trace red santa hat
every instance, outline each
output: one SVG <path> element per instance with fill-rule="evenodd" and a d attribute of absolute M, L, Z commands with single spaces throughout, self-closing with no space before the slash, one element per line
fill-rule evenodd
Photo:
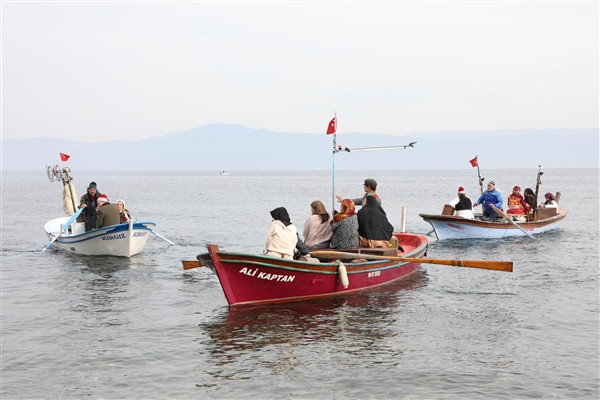
<path fill-rule="evenodd" d="M 107 202 L 109 201 L 106 195 L 104 194 L 102 194 L 98 197 L 97 202 L 98 203 L 103 202 Z"/>
<path fill-rule="evenodd" d="M 460 186 L 458 189 L 458 193 L 465 193 L 465 191 L 464 187 Z"/>

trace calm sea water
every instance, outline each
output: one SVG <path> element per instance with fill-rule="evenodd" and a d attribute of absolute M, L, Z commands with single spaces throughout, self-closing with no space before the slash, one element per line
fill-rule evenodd
<path fill-rule="evenodd" d="M 73 172 L 79 196 L 92 179 L 112 199 L 123 198 L 134 216 L 157 223 L 156 231 L 177 244 L 173 246 L 152 235 L 143 253 L 130 259 L 75 256 L 58 252 L 41 252 L 47 240 L 42 227 L 47 220 L 61 216 L 61 183 L 49 183 L 44 172 L 2 172 L 2 399 L 146 398 L 151 399 L 321 398 L 325 399 L 536 398 L 598 399 L 599 393 L 599 172 L 595 170 L 545 170 L 541 192 L 562 192 L 561 207 L 570 212 L 561 229 L 538 236 L 538 240 L 522 239 L 430 242 L 430 258 L 513 260 L 515 273 L 425 265 L 410 279 L 361 296 L 296 304 L 230 310 L 215 276 L 205 269 L 183 271 L 179 260 L 193 258 L 212 242 L 224 249 L 260 253 L 270 221 L 269 210 L 285 205 L 300 230 L 310 212 L 309 203 L 317 198 L 331 206 L 331 172 L 233 172 L 228 177 L 212 172 Z M 395 171 L 337 172 L 336 193 L 346 197 L 359 197 L 365 177 L 379 181 L 378 191 L 392 223 L 400 230 L 402 207 L 407 207 L 407 230 L 424 234 L 431 229 L 417 214 L 439 212 L 462 184 L 473 198 L 478 191 L 476 170 L 452 171 Z M 506 196 L 515 184 L 534 188 L 536 171 L 493 170 L 486 174 L 487 180 L 495 180 Z"/>

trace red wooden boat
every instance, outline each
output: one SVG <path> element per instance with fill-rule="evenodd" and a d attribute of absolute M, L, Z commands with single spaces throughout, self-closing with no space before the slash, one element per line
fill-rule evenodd
<path fill-rule="evenodd" d="M 268 256 L 221 251 L 216 244 L 208 244 L 208 254 L 199 255 L 198 259 L 217 274 L 226 298 L 230 306 L 291 302 L 334 296 L 354 294 L 372 288 L 381 286 L 409 276 L 420 267 L 421 262 L 385 259 L 371 261 L 361 258 L 361 254 L 383 254 L 381 249 L 360 249 L 348 250 L 356 253 L 355 257 L 341 260 L 321 259 L 322 263 L 317 263 L 277 258 Z M 398 241 L 400 250 L 385 249 L 383 255 L 388 256 L 417 258 L 426 256 L 428 241 L 425 236 L 411 233 L 394 233 Z"/>

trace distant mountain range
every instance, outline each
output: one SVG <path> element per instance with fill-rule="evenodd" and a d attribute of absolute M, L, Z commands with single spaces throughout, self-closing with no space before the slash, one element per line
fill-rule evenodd
<path fill-rule="evenodd" d="M 185 131 L 136 141 L 119 141 L 92 143 L 84 143 L 54 138 L 2 139 L 2 170 L 45 170 L 46 164 L 59 164 L 59 152 L 70 154 L 69 167 L 79 170 L 121 170 L 136 171 L 159 170 L 205 170 L 209 171 L 234 170 L 330 170 L 332 165 L 332 135 L 308 133 L 284 133 L 227 124 L 210 124 Z M 337 133 L 337 144 L 352 149 L 385 146 L 399 146 L 417 141 L 413 148 L 399 150 L 338 153 L 335 158 L 336 169 L 345 170 L 452 169 L 472 168 L 468 161 L 477 155 L 483 169 L 529 169 L 541 164 L 546 168 L 599 168 L 599 129 L 530 129 L 521 130 L 469 131 L 443 131 L 399 136 L 364 133 Z"/>

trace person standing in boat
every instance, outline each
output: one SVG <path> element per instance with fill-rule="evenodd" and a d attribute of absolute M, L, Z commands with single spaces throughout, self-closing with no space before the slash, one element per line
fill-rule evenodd
<path fill-rule="evenodd" d="M 297 229 L 291 221 L 287 210 L 283 207 L 278 207 L 270 212 L 271 216 L 273 219 L 269 229 L 265 245 L 266 249 L 264 252 L 265 255 L 273 256 L 288 259 L 294 259 L 294 249 L 295 249 L 299 239 L 297 233 Z"/>
<path fill-rule="evenodd" d="M 499 209 L 502 209 L 502 205 L 503 201 L 501 193 L 495 188 L 495 181 L 490 181 L 487 185 L 487 191 L 482 194 L 475 204 L 473 204 L 473 208 L 483 204 L 484 210 L 483 217 L 491 222 L 495 222 L 499 215 L 492 209 L 491 205 L 493 205 Z"/>
<path fill-rule="evenodd" d="M 333 234 L 330 245 L 330 248 L 337 249 L 350 249 L 359 247 L 358 220 L 355 210 L 354 200 L 348 199 L 343 199 L 341 205 L 339 213 L 335 213 L 331 224 L 333 230 Z"/>
<path fill-rule="evenodd" d="M 83 195 L 80 200 L 80 208 L 84 209 L 83 211 L 77 219 L 77 222 L 85 222 L 85 230 L 86 232 L 96 228 L 96 224 L 97 216 L 96 212 L 97 204 L 97 200 L 101 194 L 97 190 L 97 185 L 95 182 L 91 182 L 88 187 L 86 194 Z"/>
<path fill-rule="evenodd" d="M 362 198 L 353 199 L 355 206 L 366 206 L 366 200 L 367 196 L 374 196 L 381 205 L 381 198 L 376 194 L 377 182 L 373 179 L 365 179 L 363 187 L 365 192 Z M 340 196 L 336 196 L 336 198 L 340 203 L 344 200 Z"/>
<path fill-rule="evenodd" d="M 507 214 L 514 216 L 523 216 L 522 220 L 531 209 L 527 203 L 525 199 L 520 193 L 521 189 L 519 186 L 515 186 L 512 193 L 508 197 L 507 201 L 508 207 Z"/>
<path fill-rule="evenodd" d="M 545 197 L 545 202 L 540 204 L 538 208 L 558 208 L 558 203 L 557 205 L 556 197 L 551 193 L 549 192 L 544 195 Z"/>
<path fill-rule="evenodd" d="M 96 227 L 97 229 L 105 227 L 114 225 L 118 225 L 120 221 L 119 211 L 117 205 L 109 203 L 109 201 L 106 195 L 104 193 L 98 197 L 97 202 L 97 214 Z"/>
<path fill-rule="evenodd" d="M 316 200 L 311 203 L 311 215 L 305 222 L 303 230 L 304 242 L 309 250 L 324 249 L 329 247 L 333 231 L 330 222 L 330 217 L 322 202 L 318 200 Z"/>
<path fill-rule="evenodd" d="M 366 196 L 366 205 L 361 208 L 357 214 L 359 226 L 358 228 L 359 238 L 359 243 L 361 247 L 380 248 L 389 248 L 393 247 L 391 241 L 394 228 L 388 220 L 385 212 L 377 200 L 374 196 Z"/>
<path fill-rule="evenodd" d="M 474 217 L 472 201 L 466 196 L 464 187 L 460 186 L 458 189 L 458 197 L 447 204 L 451 205 L 455 210 L 455 215 L 458 216 L 469 219 L 474 219 Z"/>

